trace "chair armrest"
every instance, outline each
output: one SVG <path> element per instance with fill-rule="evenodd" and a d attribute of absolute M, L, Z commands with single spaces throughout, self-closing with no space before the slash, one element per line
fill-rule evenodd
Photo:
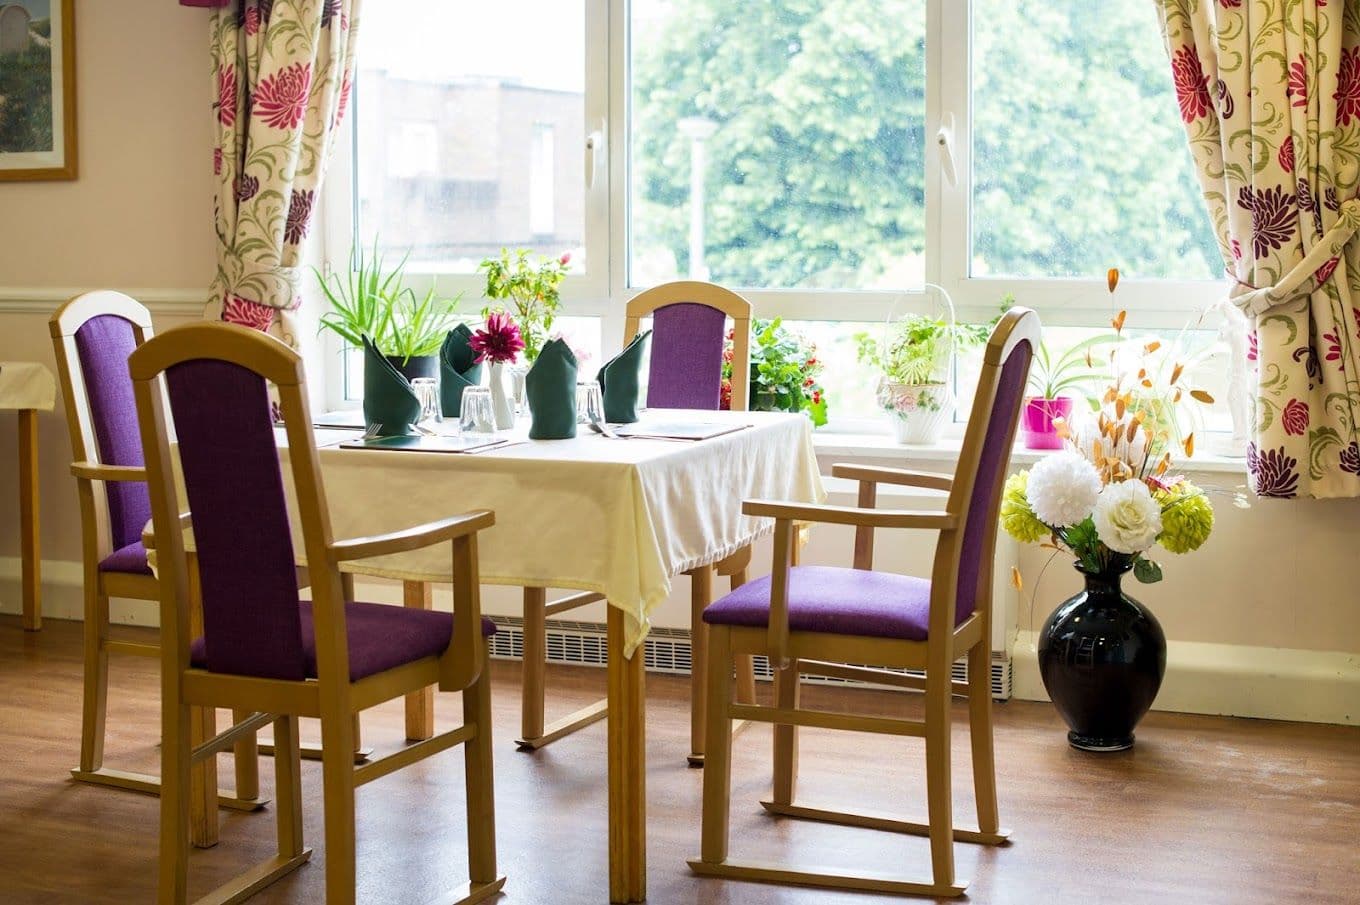
<path fill-rule="evenodd" d="M 141 538 L 144 547 L 149 551 L 155 550 L 155 544 L 154 523 L 149 521 L 143 530 Z M 179 515 L 178 520 L 181 532 L 192 528 L 192 520 L 191 513 L 185 512 Z"/>
<path fill-rule="evenodd" d="M 913 510 L 885 510 L 815 504 L 803 504 L 761 500 L 748 500 L 743 503 L 742 512 L 747 515 L 797 521 L 848 525 L 878 528 L 911 528 L 946 530 L 954 527 L 958 521 L 949 513 Z"/>
<path fill-rule="evenodd" d="M 391 533 L 335 542 L 330 545 L 331 562 L 337 563 L 405 552 L 430 546 L 465 536 L 494 525 L 494 513 L 489 510 L 475 510 L 464 514 Z"/>
<path fill-rule="evenodd" d="M 873 483 L 885 483 L 898 485 L 919 487 L 947 492 L 953 489 L 953 476 L 944 474 L 912 471 L 904 469 L 874 466 L 862 466 L 842 463 L 832 465 L 832 476 Z"/>
<path fill-rule="evenodd" d="M 117 466 L 81 461 L 71 463 L 70 470 L 72 475 L 80 479 L 109 482 L 147 482 L 146 468 L 139 466 Z"/>

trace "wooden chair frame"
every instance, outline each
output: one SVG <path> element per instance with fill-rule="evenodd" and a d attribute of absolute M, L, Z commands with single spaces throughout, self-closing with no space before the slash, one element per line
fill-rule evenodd
<path fill-rule="evenodd" d="M 1041 335 L 1038 315 L 1027 309 L 1013 308 L 1002 317 L 988 344 L 956 477 L 894 469 L 835 465 L 832 474 L 859 481 L 858 507 L 746 501 L 745 514 L 776 519 L 770 614 L 767 628 L 712 626 L 712 658 L 708 672 L 708 746 L 704 779 L 701 854 L 689 866 L 700 875 L 897 894 L 946 897 L 962 895 L 968 882 L 954 877 L 953 841 L 1005 845 L 1011 831 L 999 827 L 991 722 L 990 667 L 991 572 L 995 549 L 995 527 L 987 534 L 976 577 L 976 607 L 968 618 L 956 625 L 955 605 L 964 532 L 970 518 L 995 521 L 1001 486 L 977 512 L 969 504 L 1003 364 L 1022 341 L 1036 349 Z M 932 573 L 928 642 L 789 631 L 788 595 L 797 521 L 855 525 L 854 569 L 872 569 L 874 528 L 928 529 L 939 533 Z M 728 856 L 732 722 L 735 718 L 774 723 L 774 773 L 772 797 L 761 803 L 771 814 L 925 836 L 930 840 L 932 875 L 929 882 L 889 875 L 858 876 L 822 869 L 730 860 Z M 850 813 L 795 803 L 798 729 L 800 725 L 925 738 L 928 822 L 914 822 L 883 814 Z M 799 707 L 800 673 L 861 679 L 924 691 L 924 720 L 855 716 Z M 956 828 L 953 823 L 950 761 L 951 695 L 968 697 L 978 828 Z M 731 672 L 719 666 L 734 654 L 766 653 L 777 670 L 775 704 L 767 707 L 732 702 Z M 945 512 L 876 509 L 876 492 L 880 482 L 949 491 Z M 967 655 L 967 682 L 952 681 L 951 666 L 959 655 Z M 906 677 L 886 669 L 925 670 L 925 679 Z M 1019 414 L 1016 410 L 1005 443 L 1010 448 Z"/>
<path fill-rule="evenodd" d="M 521 737 L 515 741 L 521 750 L 534 751 L 607 717 L 607 701 L 602 699 L 544 726 L 546 688 L 547 618 L 605 599 L 601 593 L 581 592 L 548 603 L 546 588 L 524 588 L 523 661 Z M 748 408 L 752 306 L 749 301 L 731 290 L 709 282 L 687 280 L 664 283 L 639 293 L 627 304 L 623 342 L 625 347 L 639 334 L 642 320 L 654 314 L 657 309 L 679 303 L 697 303 L 721 312 L 734 322 L 734 350 L 732 410 L 744 411 Z M 718 562 L 686 571 L 691 580 L 691 751 L 687 758 L 691 766 L 703 766 L 706 688 L 704 674 L 708 656 L 708 635 L 701 613 L 713 601 L 713 575 L 727 576 L 733 591 L 745 583 L 752 552 L 749 545 Z M 753 662 L 749 656 L 740 657 L 738 663 L 739 701 L 755 701 Z"/>
<path fill-rule="evenodd" d="M 74 335 L 91 319 L 109 314 L 129 322 L 138 346 L 155 335 L 148 309 L 123 293 L 96 290 L 70 299 L 48 320 L 74 457 L 70 470 L 76 481 L 81 515 L 84 609 L 83 634 L 83 695 L 80 764 L 70 772 L 75 781 L 149 794 L 160 794 L 160 778 L 103 766 L 110 653 L 157 658 L 159 644 L 115 640 L 110 637 L 109 598 L 158 601 L 160 588 L 155 576 L 100 571 L 99 564 L 111 551 L 106 484 L 119 481 L 145 482 L 145 468 L 101 464 L 86 383 Z M 217 806 L 238 810 L 256 810 L 268 803 L 259 797 L 254 737 L 243 738 L 235 750 L 237 791 L 223 790 L 217 794 Z M 195 824 L 195 844 L 205 847 L 216 842 L 215 825 Z M 216 788 L 215 770 L 204 765 L 201 779 Z M 210 712 L 196 715 L 196 721 L 207 728 L 214 715 Z"/>
<path fill-rule="evenodd" d="M 490 688 L 478 585 L 477 532 L 494 524 L 492 512 L 479 510 L 406 530 L 347 541 L 333 541 L 310 417 L 301 357 L 285 345 L 259 332 L 233 325 L 206 323 L 176 328 L 140 347 L 130 359 L 157 532 L 162 604 L 163 786 L 161 800 L 160 904 L 179 905 L 187 900 L 189 798 L 203 793 L 191 782 L 190 765 L 224 750 L 239 738 L 273 722 L 276 729 L 278 853 L 199 900 L 199 904 L 239 902 L 307 861 L 311 852 L 303 847 L 297 718 L 321 719 L 326 848 L 326 902 L 341 905 L 355 902 L 355 788 L 460 743 L 465 751 L 470 882 L 449 894 L 458 905 L 482 901 L 500 890 L 506 879 L 496 872 Z M 191 613 L 197 575 L 183 545 L 183 506 L 174 481 L 161 374 L 180 362 L 204 358 L 226 361 L 253 371 L 277 388 L 288 440 L 289 456 L 312 591 L 318 680 L 288 681 L 215 673 L 190 665 Z M 345 604 L 352 596 L 352 584 L 338 571 L 342 563 L 441 544 L 450 543 L 454 602 L 454 635 L 447 651 L 353 682 L 349 678 Z M 464 725 L 356 768 L 353 758 L 354 717 L 362 710 L 430 685 L 463 694 Z M 200 745 L 192 743 L 190 722 L 195 707 L 224 707 L 250 715 Z"/>

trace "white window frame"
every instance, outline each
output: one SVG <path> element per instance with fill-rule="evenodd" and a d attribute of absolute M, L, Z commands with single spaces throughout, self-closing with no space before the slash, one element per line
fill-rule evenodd
<path fill-rule="evenodd" d="M 984 322 L 994 317 L 1003 294 L 1038 311 L 1046 325 L 1104 328 L 1117 309 L 1128 309 L 1131 323 L 1139 328 L 1179 330 L 1227 295 L 1223 281 L 1123 280 L 1115 297 L 1108 295 L 1103 274 L 1087 279 L 1047 279 L 971 276 L 968 269 L 971 246 L 971 3 L 957 0 L 926 0 L 925 280 L 948 290 L 961 320 Z M 625 304 L 643 288 L 627 285 L 628 206 L 629 0 L 585 0 L 587 171 L 585 210 L 585 237 L 589 273 L 569 275 L 563 285 L 561 315 L 601 318 L 602 349 L 607 356 L 621 345 Z M 756 316 L 815 321 L 883 321 L 892 313 L 939 311 L 940 298 L 929 289 L 818 291 L 735 288 L 751 301 Z M 354 109 L 338 139 L 324 194 L 324 255 L 333 265 L 344 266 L 354 231 L 354 126 L 363 97 L 362 79 L 355 79 Z M 463 311 L 477 311 L 484 282 L 478 275 L 423 274 L 408 271 L 408 282 L 420 293 L 433 284 L 441 293 L 463 292 Z M 344 398 L 338 341 L 327 331 L 326 361 L 335 367 L 326 374 L 327 404 L 338 409 L 355 402 Z M 952 181 L 944 174 L 946 125 L 952 123 Z M 829 428 L 862 432 L 866 420 L 839 418 Z"/>

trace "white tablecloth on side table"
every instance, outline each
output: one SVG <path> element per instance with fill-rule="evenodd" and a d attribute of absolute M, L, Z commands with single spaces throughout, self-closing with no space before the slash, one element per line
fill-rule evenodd
<path fill-rule="evenodd" d="M 334 537 L 341 539 L 393 531 L 478 508 L 494 510 L 497 524 L 481 535 L 478 548 L 482 583 L 598 591 L 627 615 L 627 650 L 629 657 L 649 630 L 649 612 L 669 595 L 671 577 L 694 567 L 714 563 L 771 530 L 773 522 L 741 515 L 741 502 L 752 497 L 816 503 L 825 499 L 807 419 L 799 414 L 667 411 L 644 414 L 644 421 L 727 421 L 751 426 L 703 441 L 608 439 L 586 430 L 570 441 L 531 441 L 473 455 L 338 449 L 339 431 L 322 433 L 320 459 Z M 451 565 L 447 549 L 440 547 L 354 563 L 365 574 L 406 580 L 449 581 Z"/>
<path fill-rule="evenodd" d="M 42 363 L 0 361 L 0 410 L 39 410 L 50 411 L 55 408 L 56 394 L 55 380 L 50 370 Z"/>

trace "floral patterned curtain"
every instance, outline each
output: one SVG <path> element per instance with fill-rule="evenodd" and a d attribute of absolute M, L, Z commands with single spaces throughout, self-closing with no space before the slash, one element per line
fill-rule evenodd
<path fill-rule="evenodd" d="M 212 162 L 217 181 L 215 213 L 218 266 L 206 316 L 266 330 L 294 346 L 298 345 L 292 314 L 302 302 L 301 248 L 312 226 L 312 215 L 336 131 L 345 113 L 350 89 L 360 0 L 235 0 L 212 12 L 211 36 L 217 141 Z"/>
<path fill-rule="evenodd" d="M 1253 398 L 1254 438 L 1247 450 L 1248 475 L 1256 494 L 1273 497 L 1360 497 L 1360 242 L 1352 241 L 1360 220 L 1360 6 L 1341 0 L 1157 0 L 1182 118 L 1227 268 L 1235 283 L 1231 300 L 1255 322 L 1247 354 L 1255 379 Z"/>

